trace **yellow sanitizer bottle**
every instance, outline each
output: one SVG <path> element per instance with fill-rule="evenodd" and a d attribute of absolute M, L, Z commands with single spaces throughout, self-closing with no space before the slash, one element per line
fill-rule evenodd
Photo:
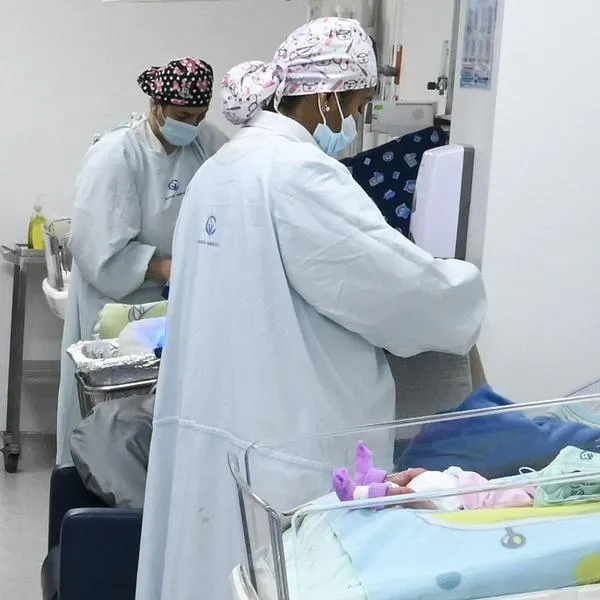
<path fill-rule="evenodd" d="M 37 250 L 44 250 L 45 246 L 44 235 L 44 230 L 48 220 L 42 215 L 42 207 L 39 205 L 35 205 L 34 210 L 29 223 L 29 228 L 28 245 L 30 249 Z"/>

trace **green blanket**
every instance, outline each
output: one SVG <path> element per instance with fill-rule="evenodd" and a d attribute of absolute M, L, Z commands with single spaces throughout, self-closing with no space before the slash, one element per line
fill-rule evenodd
<path fill-rule="evenodd" d="M 166 316 L 168 303 L 164 300 L 159 302 L 136 305 L 114 304 L 106 304 L 99 314 L 99 318 L 95 326 L 94 331 L 101 339 L 111 339 L 118 338 L 123 329 L 131 322 L 149 318 L 156 318 Z"/>

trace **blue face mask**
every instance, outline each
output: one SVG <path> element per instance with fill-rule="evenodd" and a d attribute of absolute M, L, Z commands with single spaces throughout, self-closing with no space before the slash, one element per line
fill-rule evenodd
<path fill-rule="evenodd" d="M 341 130 L 335 134 L 327 124 L 319 99 L 319 109 L 323 119 L 323 123 L 318 124 L 313 135 L 314 138 L 320 148 L 327 154 L 332 157 L 336 157 L 350 146 L 356 137 L 357 133 L 356 123 L 352 115 L 344 117 L 337 94 L 336 95 L 336 100 L 339 112 L 342 119 L 342 126 Z"/>
<path fill-rule="evenodd" d="M 188 146 L 195 140 L 198 135 L 199 126 L 190 125 L 190 124 L 178 121 L 163 115 L 164 123 L 160 128 L 160 133 L 169 144 L 178 147 L 183 147 Z"/>

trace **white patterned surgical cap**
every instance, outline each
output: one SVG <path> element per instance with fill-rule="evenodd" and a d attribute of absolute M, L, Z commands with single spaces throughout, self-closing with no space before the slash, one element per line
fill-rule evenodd
<path fill-rule="evenodd" d="M 273 99 L 276 108 L 284 96 L 300 96 L 318 93 L 329 93 L 371 88 L 377 85 L 377 65 L 372 40 L 356 20 L 337 18 L 320 18 L 302 26 L 290 35 L 277 51 L 272 62 L 266 63 L 255 61 L 243 63 L 231 69 L 226 75 L 221 85 L 222 109 L 225 117 L 234 124 L 244 124 Z"/>

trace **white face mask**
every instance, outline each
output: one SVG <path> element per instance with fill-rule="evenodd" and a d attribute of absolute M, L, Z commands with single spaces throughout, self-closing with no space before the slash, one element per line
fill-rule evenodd
<path fill-rule="evenodd" d="M 358 133 L 356 123 L 352 115 L 344 117 L 337 92 L 335 95 L 337 105 L 342 122 L 342 126 L 339 132 L 333 132 L 327 124 L 326 119 L 321 104 L 321 98 L 319 95 L 318 102 L 319 109 L 323 122 L 318 124 L 313 135 L 314 139 L 322 150 L 330 156 L 335 157 L 337 156 L 351 145 Z"/>

